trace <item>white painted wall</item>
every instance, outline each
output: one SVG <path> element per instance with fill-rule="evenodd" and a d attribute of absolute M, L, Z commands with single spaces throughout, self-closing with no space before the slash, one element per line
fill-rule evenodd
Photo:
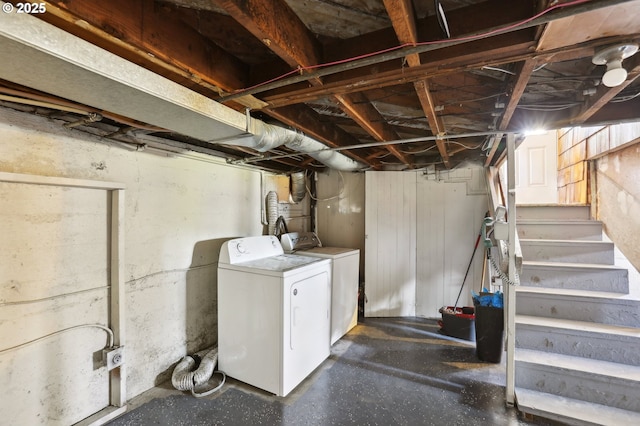
<path fill-rule="evenodd" d="M 442 306 L 453 306 L 460 292 L 458 306 L 472 306 L 471 290 L 480 292 L 484 251 L 481 241 L 472 259 L 472 255 L 483 220 L 488 207 L 483 167 L 475 167 L 427 175 L 417 175 L 417 236 L 416 315 L 429 318 L 440 317 L 439 310 Z M 466 270 L 471 261 L 471 269 L 460 294 Z"/>
<path fill-rule="evenodd" d="M 131 152 L 75 130 L 64 129 L 59 123 L 6 109 L 0 109 L 0 171 L 18 173 L 120 182 L 126 185 L 125 199 L 126 361 L 128 399 L 169 378 L 174 364 L 185 354 L 213 345 L 217 339 L 216 286 L 217 259 L 220 246 L 226 238 L 262 234 L 260 173 L 212 162 L 205 156 L 172 157 L 144 152 Z M 106 193 L 92 190 L 49 188 L 25 188 L 23 184 L 7 184 L 0 186 L 0 234 L 4 237 L 0 254 L 0 351 L 64 327 L 85 323 L 105 323 L 107 306 L 104 289 L 62 296 L 67 293 L 106 285 Z M 68 332 L 17 350 L 0 353 L 0 385 L 5 393 L 0 402 L 1 421 L 10 424 L 71 424 L 107 405 L 107 372 L 95 360 L 106 341 L 104 333 L 96 329 L 82 329 Z M 43 302 L 28 301 L 52 296 Z"/>
<path fill-rule="evenodd" d="M 618 151 L 612 152 L 596 160 L 596 174 L 591 178 L 595 180 L 596 194 L 592 195 L 595 199 L 597 219 L 602 221 L 607 234 L 636 269 L 640 270 L 640 183 L 640 142 Z"/>
<path fill-rule="evenodd" d="M 368 300 L 365 306 L 365 316 L 381 317 L 404 316 L 414 316 L 416 295 L 416 182 L 417 174 L 413 172 L 366 172 L 365 251 L 365 292 Z"/>
<path fill-rule="evenodd" d="M 488 204 L 483 167 L 473 167 L 425 175 L 421 172 L 366 172 L 366 209 L 365 288 L 368 300 L 365 310 L 366 316 L 396 316 L 413 315 L 437 319 L 440 307 L 454 304 L 463 282 Z M 479 292 L 482 274 L 483 248 L 480 244 L 475 254 L 458 306 L 471 306 L 471 289 Z"/>
<path fill-rule="evenodd" d="M 360 249 L 360 273 L 364 274 L 364 255 L 365 241 L 364 237 L 365 223 L 365 173 L 340 172 L 334 170 L 318 173 L 317 188 L 317 233 L 324 246 L 355 248 Z"/>

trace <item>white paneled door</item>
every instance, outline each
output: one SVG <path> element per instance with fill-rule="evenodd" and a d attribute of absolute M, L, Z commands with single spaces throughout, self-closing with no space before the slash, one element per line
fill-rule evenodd
<path fill-rule="evenodd" d="M 555 132 L 549 132 L 545 134 L 529 136 L 522 142 L 516 151 L 516 191 L 519 204 L 554 204 L 558 202 L 557 174 L 557 141 Z"/>
<path fill-rule="evenodd" d="M 365 305 L 365 317 L 415 316 L 416 273 L 416 173 L 388 172 L 366 172 L 365 226 L 365 292 L 368 301 Z"/>

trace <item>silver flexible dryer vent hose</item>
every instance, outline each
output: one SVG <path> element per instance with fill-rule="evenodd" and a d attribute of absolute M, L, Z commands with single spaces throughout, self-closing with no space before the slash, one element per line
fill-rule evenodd
<path fill-rule="evenodd" d="M 199 367 L 194 370 L 196 363 L 194 357 L 188 355 L 183 358 L 174 369 L 172 376 L 172 384 L 175 389 L 182 391 L 191 391 L 192 395 L 196 397 L 206 396 L 220 389 L 225 381 L 226 377 L 223 372 L 218 371 L 223 377 L 221 383 L 213 389 L 200 393 L 195 391 L 204 386 L 213 375 L 217 363 L 218 353 L 217 347 L 213 349 L 201 351 L 194 355 L 202 358 Z"/>

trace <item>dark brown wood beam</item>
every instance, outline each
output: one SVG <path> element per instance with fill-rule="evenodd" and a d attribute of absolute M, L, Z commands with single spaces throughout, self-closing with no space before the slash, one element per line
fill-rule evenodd
<path fill-rule="evenodd" d="M 530 58 L 518 64 L 515 77 L 508 92 L 509 99 L 505 107 L 505 110 L 498 126 L 498 130 L 506 130 L 516 109 L 530 79 L 536 67 L 537 63 L 536 59 Z M 493 139 L 493 145 L 489 152 L 485 161 L 485 166 L 489 166 L 492 162 L 503 134 L 497 134 Z"/>
<path fill-rule="evenodd" d="M 623 102 L 610 103 L 604 106 L 595 113 L 587 120 L 582 125 L 595 125 L 615 123 L 626 122 L 636 122 L 640 121 L 640 96 L 633 99 Z"/>
<path fill-rule="evenodd" d="M 339 100 L 346 113 L 372 136 L 379 142 L 390 141 L 400 139 L 399 135 L 387 124 L 383 117 L 362 93 L 356 93 L 351 95 L 338 95 L 334 97 Z M 402 153 L 395 145 L 384 146 L 389 152 L 406 165 L 411 166 L 411 162 L 406 154 Z"/>
<path fill-rule="evenodd" d="M 414 45 L 419 41 L 412 1 L 410 0 L 384 0 L 384 4 L 387 12 L 390 18 L 398 39 L 401 44 L 410 44 Z M 425 115 L 428 121 L 431 132 L 435 135 L 442 135 L 447 133 L 442 119 L 436 114 L 434 97 L 429 87 L 429 83 L 428 79 L 423 79 L 418 81 L 414 82 L 414 87 Z M 437 146 L 446 168 L 450 168 L 451 164 L 447 148 L 443 140 L 437 140 Z M 405 57 L 410 68 L 420 67 L 421 63 L 420 55 L 415 54 Z"/>
<path fill-rule="evenodd" d="M 227 101 L 239 96 L 263 92 L 303 81 L 335 74 L 348 70 L 352 70 L 399 59 L 414 54 L 425 54 L 438 50 L 467 43 L 471 41 L 494 37 L 500 34 L 506 34 L 525 29 L 530 29 L 536 34 L 535 27 L 563 18 L 628 2 L 632 0 L 592 0 L 590 1 L 576 4 L 555 10 L 549 13 L 530 19 L 513 23 L 515 25 L 501 25 L 493 27 L 486 27 L 479 31 L 465 34 L 465 37 L 442 41 L 436 44 L 428 44 L 403 48 L 364 57 L 355 58 L 347 62 L 331 66 L 327 66 L 304 75 L 290 77 L 238 92 L 223 99 Z"/>
<path fill-rule="evenodd" d="M 535 42 L 532 38 L 533 32 L 523 31 L 489 40 L 485 40 L 434 52 L 433 61 L 423 63 L 418 67 L 400 69 L 394 65 L 386 67 L 383 63 L 376 72 L 371 74 L 351 76 L 341 80 L 332 80 L 326 78 L 323 87 L 312 87 L 265 96 L 263 100 L 269 105 L 264 108 L 277 107 L 312 101 L 326 97 L 331 93 L 341 94 L 383 88 L 422 80 L 425 74 L 432 78 L 480 68 L 488 65 L 498 66 L 504 64 L 535 59 L 538 64 L 574 60 L 592 56 L 599 47 L 630 40 L 639 42 L 640 35 L 622 36 L 593 40 L 567 48 L 541 52 L 535 52 Z"/>
<path fill-rule="evenodd" d="M 321 62 L 320 47 L 315 38 L 283 0 L 218 0 L 218 4 L 255 36 L 260 39 L 275 53 L 291 66 L 304 68 L 316 65 Z M 363 103 L 351 100 L 348 95 L 333 98 L 351 118 L 379 141 L 398 139 L 398 135 L 385 123 L 381 116 L 369 102 Z M 389 151 L 401 161 L 410 166 L 408 158 L 394 147 L 388 147 Z M 309 80 L 314 87 L 322 87 L 322 82 L 320 78 Z M 383 134 L 389 135 L 392 139 L 379 139 Z M 366 117 L 370 117 L 378 121 L 368 121 Z"/>
<path fill-rule="evenodd" d="M 532 39 L 532 33 L 528 31 L 523 31 L 489 40 L 483 40 L 462 46 L 456 46 L 433 55 L 431 60 L 415 67 L 403 67 L 399 64 L 391 63 L 382 64 L 371 74 L 364 75 L 347 73 L 326 78 L 322 87 L 311 87 L 283 93 L 267 94 L 262 99 L 268 104 L 268 108 L 308 102 L 326 97 L 332 94 L 343 94 L 393 86 L 424 80 L 425 76 L 436 77 L 478 68 L 487 65 L 498 65 L 528 58 L 534 56 L 535 43 Z"/>
<path fill-rule="evenodd" d="M 47 13 L 36 15 L 41 19 L 109 51 L 199 92 L 210 96 L 214 96 L 245 86 L 248 80 L 248 67 L 226 52 L 218 48 L 191 28 L 178 19 L 168 6 L 158 5 L 152 0 L 112 0 L 108 2 L 98 2 L 91 0 L 50 0 L 45 2 Z"/>
<path fill-rule="evenodd" d="M 292 67 L 315 65 L 319 63 L 321 58 L 321 49 L 320 45 L 304 24 L 287 4 L 281 0 L 215 0 L 216 3 L 226 11 L 258 39 Z"/>

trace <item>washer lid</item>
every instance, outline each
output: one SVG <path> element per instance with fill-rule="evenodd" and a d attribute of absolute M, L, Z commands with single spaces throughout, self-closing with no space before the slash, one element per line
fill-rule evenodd
<path fill-rule="evenodd" d="M 275 274 L 283 274 L 291 271 L 302 270 L 307 266 L 312 265 L 314 267 L 323 263 L 328 263 L 329 260 L 317 257 L 285 254 L 274 256 L 252 260 L 245 262 L 241 262 L 223 266 L 227 269 L 241 270 L 254 273 L 259 273 L 272 275 Z"/>
<path fill-rule="evenodd" d="M 347 256 L 355 255 L 359 255 L 359 249 L 348 248 L 334 247 L 314 247 L 316 248 L 307 249 L 302 251 L 296 252 L 303 255 L 314 256 L 328 258 L 339 258 Z"/>

